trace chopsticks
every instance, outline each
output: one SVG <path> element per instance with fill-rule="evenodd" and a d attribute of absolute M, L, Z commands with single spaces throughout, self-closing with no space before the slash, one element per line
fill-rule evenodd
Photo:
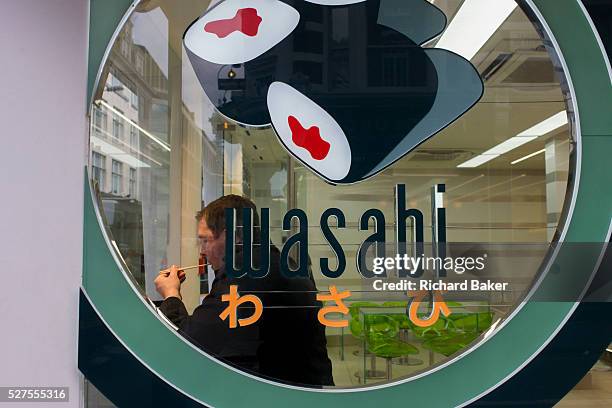
<path fill-rule="evenodd" d="M 204 264 L 194 265 L 185 267 L 181 267 L 177 269 L 180 271 L 181 271 L 198 268 L 202 266 L 206 266 L 210 264 L 204 263 Z"/>
<path fill-rule="evenodd" d="M 178 268 L 178 272 L 184 271 L 201 267 L 202 266 L 206 266 L 210 265 L 208 263 L 204 263 L 204 264 L 195 265 L 183 267 Z M 165 277 L 169 276 L 169 269 L 167 269 L 159 272 L 160 276 L 162 273 Z M 182 277 L 179 276 L 180 281 L 183 282 L 186 277 L 184 273 Z"/>

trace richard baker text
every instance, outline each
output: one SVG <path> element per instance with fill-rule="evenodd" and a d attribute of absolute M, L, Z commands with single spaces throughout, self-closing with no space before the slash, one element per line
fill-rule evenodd
<path fill-rule="evenodd" d="M 386 281 L 379 279 L 375 279 L 372 284 L 374 290 L 381 291 L 481 291 L 486 292 L 501 291 L 505 291 L 509 290 L 509 282 L 497 282 L 490 280 L 467 279 L 459 282 L 447 282 L 439 280 L 427 280 L 423 279 L 419 280 L 405 279 L 396 282 Z"/>

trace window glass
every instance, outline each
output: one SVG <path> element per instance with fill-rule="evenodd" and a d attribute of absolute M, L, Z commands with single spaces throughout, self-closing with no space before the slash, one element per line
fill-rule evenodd
<path fill-rule="evenodd" d="M 435 0 L 424 5 L 418 20 L 382 8 L 385 2 L 372 0 L 343 7 L 327 7 L 300 1 L 285 1 L 302 15 L 293 33 L 255 59 L 218 65 L 197 60 L 181 40 L 187 29 L 209 9 L 209 1 L 185 0 L 178 2 L 141 2 L 123 27 L 109 55 L 91 118 L 91 173 L 109 236 L 115 240 L 126 271 L 148 298 L 162 304 L 153 280 L 169 265 L 196 266 L 210 261 L 203 258 L 196 214 L 218 198 L 232 194 L 248 197 L 260 209 L 269 209 L 270 243 L 311 272 L 312 281 L 284 298 L 260 294 L 281 311 L 276 315 L 298 320 L 320 309 L 312 300 L 316 294 L 330 294 L 331 287 L 352 293 L 345 302 L 349 312 L 332 314 L 331 320 L 347 320 L 344 327 L 323 326 L 324 337 L 316 340 L 331 362 L 334 387 L 366 386 L 404 378 L 427 371 L 478 345 L 509 317 L 539 275 L 550 245 L 558 239 L 568 201 L 575 143 L 571 98 L 558 56 L 539 23 L 515 2 L 504 0 L 504 6 L 475 10 L 463 0 Z M 407 316 L 410 297 L 405 289 L 376 290 L 358 266 L 361 244 L 373 234 L 385 235 L 387 246 L 367 249 L 366 259 L 396 253 L 399 225 L 405 226 L 407 252 L 413 256 L 441 254 L 436 242 L 448 242 L 447 254 L 462 258 L 488 256 L 487 267 L 513 282 L 510 289 L 444 295 L 451 313 L 429 328 L 419 326 Z M 410 151 L 371 169 L 376 175 L 348 183 L 334 183 L 281 138 L 279 126 L 270 127 L 270 85 L 276 81 L 290 85 L 326 111 L 348 136 L 358 133 L 370 136 L 350 152 L 351 167 L 394 156 L 388 140 L 410 122 L 428 115 L 434 136 L 417 142 Z M 482 97 L 455 120 L 440 125 L 444 113 L 466 98 L 456 69 L 446 51 L 471 63 L 485 85 Z M 210 266 L 189 269 L 181 286 L 182 302 L 190 314 L 214 292 L 220 273 Z M 248 358 L 226 357 L 212 334 L 204 345 L 197 334 L 188 338 L 199 347 L 245 371 L 293 384 L 314 385 L 268 366 L 266 371 Z M 331 270 L 339 266 L 339 257 L 319 223 L 329 209 L 339 209 L 344 216 L 344 228 L 337 228 L 339 217 L 330 217 L 329 228 L 344 252 L 346 267 L 340 278 L 328 278 L 322 272 L 323 258 Z M 274 342 L 277 360 L 265 364 L 288 364 L 309 370 L 301 347 Z M 298 328 L 271 318 L 266 329 L 280 336 L 296 336 Z M 479 24 L 473 16 L 498 23 L 484 26 L 471 40 L 460 35 L 471 24 Z M 325 126 L 295 122 L 293 128 L 328 138 Z M 299 231 L 307 231 L 306 257 L 299 246 L 286 245 Z M 286 213 L 297 208 L 309 219 L 307 228 L 294 217 L 283 224 Z M 405 223 L 397 217 L 399 197 L 407 210 L 415 209 Z M 430 30 L 444 19 L 431 6 L 444 13 L 448 25 L 440 36 Z M 433 304 L 425 299 L 416 316 L 425 317 Z M 251 338 L 252 332 L 237 330 L 234 338 Z M 346 166 L 342 158 L 330 163 L 331 170 Z M 440 86 L 449 100 L 435 99 Z M 209 322 L 218 328 L 229 323 L 219 319 Z M 283 102 L 279 109 L 305 105 Z M 107 160 L 112 176 L 105 178 Z M 389 272 L 390 283 L 400 274 Z"/>
<path fill-rule="evenodd" d="M 107 127 L 107 113 L 99 109 L 94 109 L 94 121 L 93 125 L 95 133 L 102 133 L 106 131 Z"/>
<path fill-rule="evenodd" d="M 122 192 L 122 163 L 112 159 L 112 185 L 111 190 L 113 194 L 120 195 Z"/>
<path fill-rule="evenodd" d="M 130 167 L 129 172 L 129 191 L 128 193 L 130 197 L 132 197 L 136 195 L 136 169 Z"/>
<path fill-rule="evenodd" d="M 133 126 L 131 126 L 130 129 L 130 147 L 134 149 L 137 149 L 138 147 L 138 130 Z"/>
<path fill-rule="evenodd" d="M 123 133 L 123 124 L 119 121 L 121 120 L 113 119 L 113 132 L 112 134 L 114 138 L 118 139 L 122 139 Z"/>
<path fill-rule="evenodd" d="M 92 154 L 92 175 L 93 179 L 97 182 L 99 186 L 105 186 L 105 165 L 106 157 L 97 152 L 93 151 Z"/>
<path fill-rule="evenodd" d="M 135 93 L 131 92 L 130 95 L 131 107 L 135 109 L 138 109 L 138 95 Z"/>

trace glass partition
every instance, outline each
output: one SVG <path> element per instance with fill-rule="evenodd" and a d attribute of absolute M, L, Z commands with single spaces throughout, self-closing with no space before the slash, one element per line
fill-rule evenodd
<path fill-rule="evenodd" d="M 332 317 L 349 321 L 347 327 L 326 327 L 326 350 L 332 364 L 335 387 L 365 386 L 409 377 L 454 359 L 500 328 L 540 274 L 551 244 L 558 240 L 569 195 L 575 140 L 571 107 L 563 70 L 549 38 L 525 5 L 505 0 L 487 10 L 470 1 L 444 0 L 422 2 L 441 11 L 446 19 L 446 30 L 416 43 L 424 50 L 446 49 L 472 63 L 482 80 L 485 92 L 475 105 L 405 154 L 387 162 L 375 175 L 347 184 L 332 182 L 284 144 L 271 125 L 234 120 L 226 113 L 234 109 L 238 116 L 266 108 L 265 91 L 278 76 L 322 102 L 357 105 L 349 119 L 371 132 L 366 151 L 377 152 L 403 120 L 404 105 L 394 104 L 403 92 L 429 92 L 427 86 L 417 89 L 430 72 L 413 64 L 415 44 L 408 46 L 400 31 L 401 18 L 386 23 L 397 29 L 379 30 L 368 23 L 393 13 L 391 2 L 371 1 L 334 7 L 287 0 L 281 3 L 300 11 L 292 42 L 281 42 L 282 48 L 246 63 L 216 64 L 213 72 L 195 64 L 183 36 L 193 23 L 220 1 L 141 1 L 116 38 L 106 63 L 91 112 L 90 173 L 107 230 L 129 274 L 151 301 L 161 301 L 153 280 L 170 265 L 197 265 L 203 262 L 198 245 L 196 213 L 219 197 L 230 194 L 243 195 L 270 212 L 270 241 L 279 248 L 300 229 L 294 219 L 291 228 L 282 229 L 283 218 L 290 209 L 302 209 L 308 218 L 308 254 L 313 279 L 320 294 L 328 294 L 331 286 L 350 293 L 347 313 Z M 509 290 L 445 294 L 450 314 L 428 328 L 417 327 L 407 314 L 412 296 L 405 290 L 377 290 L 356 266 L 358 249 L 376 229 L 385 231 L 387 256 L 396 250 L 397 185 L 405 185 L 405 206 L 422 212 L 424 251 L 430 255 L 440 240 L 437 208 L 445 208 L 445 231 L 449 254 L 488 254 L 491 272 L 512 281 Z M 321 273 L 319 259 L 328 258 L 331 270 L 337 266 L 337 255 L 318 224 L 322 214 L 329 208 L 339 208 L 345 216 L 345 229 L 329 223 L 346 256 L 346 271 L 332 280 Z M 192 313 L 210 291 L 216 272 L 204 267 L 187 270 L 180 294 L 188 312 Z M 363 213 L 376 208 L 385 217 L 384 229 L 366 216 L 366 228 L 359 228 Z M 453 65 L 443 65 L 437 68 L 438 83 L 453 76 Z M 418 225 L 407 222 L 408 247 L 414 248 Z M 429 314 L 432 303 L 424 299 L 417 315 Z M 477 30 L 470 26 L 475 11 L 479 17 Z"/>

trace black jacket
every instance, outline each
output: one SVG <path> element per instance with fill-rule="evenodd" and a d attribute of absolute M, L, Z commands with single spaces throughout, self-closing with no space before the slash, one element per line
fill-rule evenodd
<path fill-rule="evenodd" d="M 265 278 L 257 279 L 246 278 L 230 279 L 223 270 L 217 272 L 210 292 L 190 317 L 179 298 L 167 298 L 160 306 L 161 311 L 178 326 L 181 333 L 205 351 L 242 368 L 273 379 L 293 384 L 316 386 L 333 385 L 332 366 L 327 354 L 325 327 L 318 322 L 317 315 L 321 305 L 316 299 L 317 288 L 312 278 L 286 278 L 279 272 L 279 250 L 271 245 L 269 274 Z M 222 321 L 219 316 L 229 303 L 221 301 L 221 295 L 228 293 L 230 285 L 238 285 L 240 296 L 251 292 L 261 298 L 264 308 L 262 316 L 256 324 L 230 329 L 228 320 Z M 246 317 L 252 315 L 248 308 L 240 311 L 239 315 Z"/>

